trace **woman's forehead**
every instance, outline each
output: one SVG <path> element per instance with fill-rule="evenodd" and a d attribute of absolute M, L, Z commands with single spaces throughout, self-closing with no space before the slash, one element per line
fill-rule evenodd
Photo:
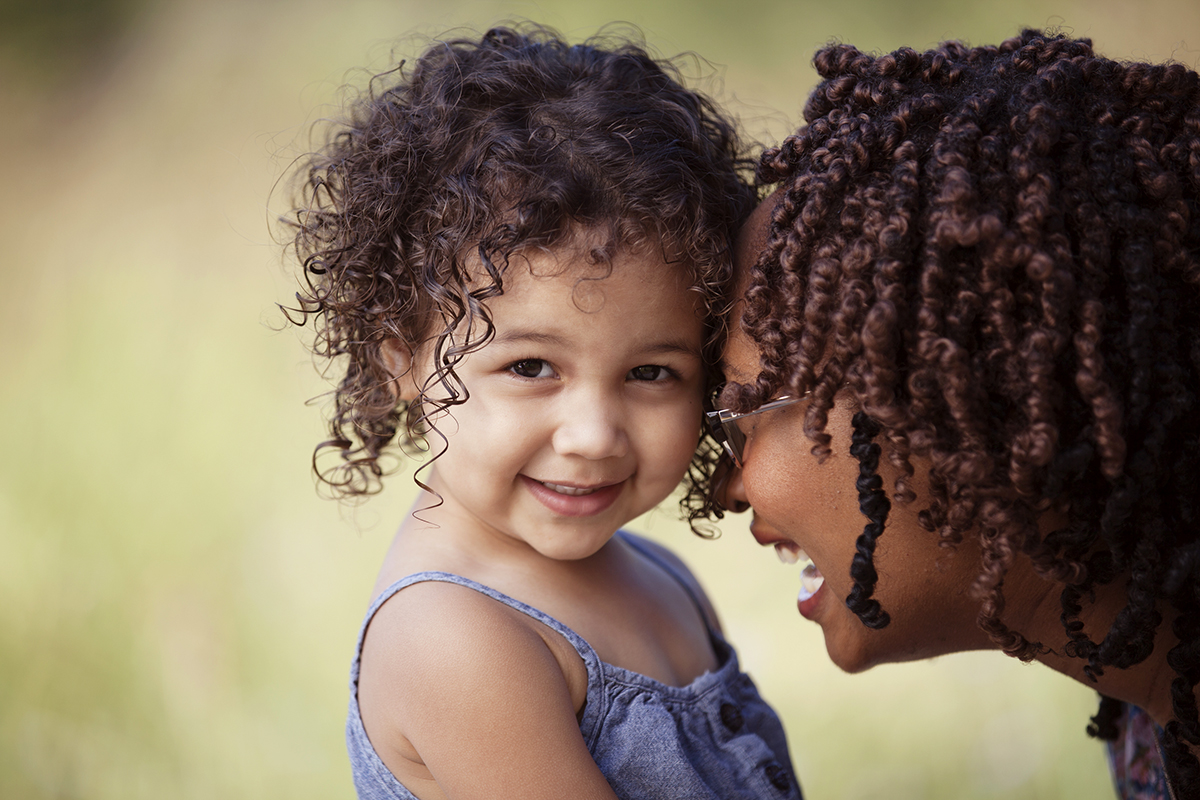
<path fill-rule="evenodd" d="M 757 260 L 766 244 L 772 213 L 779 201 L 781 190 L 776 190 L 756 207 L 740 230 L 735 250 L 735 269 L 737 294 L 741 295 L 747 284 L 750 269 Z"/>

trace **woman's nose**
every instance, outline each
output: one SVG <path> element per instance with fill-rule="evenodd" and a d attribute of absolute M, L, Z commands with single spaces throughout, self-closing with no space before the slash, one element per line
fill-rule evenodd
<path fill-rule="evenodd" d="M 742 470 L 736 466 L 726 457 L 719 462 L 713 477 L 714 499 L 719 507 L 734 513 L 742 513 L 750 509 L 750 505 L 746 496 L 744 484 L 742 478 Z"/>

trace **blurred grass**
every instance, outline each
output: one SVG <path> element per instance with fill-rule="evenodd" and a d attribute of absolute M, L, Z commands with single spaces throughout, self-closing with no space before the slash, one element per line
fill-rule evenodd
<path fill-rule="evenodd" d="M 1114 56 L 1199 61 L 1200 9 L 1190 2 L 952 2 L 834 4 L 766 2 L 527 2 L 350 2 L 108 2 L 116 21 L 69 28 L 97 34 L 86 47 L 48 32 L 33 49 L 0 41 L 0 142 L 7 156 L 0 202 L 0 419 L 0 755 L 0 798 L 350 798 L 352 793 L 341 738 L 348 658 L 376 565 L 410 495 L 410 481 L 399 474 L 383 496 L 354 511 L 318 499 L 307 470 L 311 448 L 321 435 L 319 413 L 303 403 L 323 391 L 295 333 L 282 330 L 273 302 L 289 298 L 292 278 L 267 230 L 285 204 L 275 181 L 307 143 L 308 125 L 335 107 L 339 87 L 387 64 L 397 37 L 524 16 L 546 22 L 579 39 L 610 20 L 632 20 L 662 54 L 693 50 L 715 65 L 694 68 L 764 142 L 790 132 L 811 81 L 811 51 L 833 37 L 870 49 L 928 45 L 949 36 L 993 43 L 1025 25 L 1062 24 Z M 709 588 L 746 665 L 784 716 L 802 782 L 810 798 L 1109 797 L 1100 749 L 1081 732 L 1095 700 L 1086 688 L 991 653 L 968 654 L 846 677 L 828 663 L 818 629 L 794 613 L 796 574 L 751 545 L 737 519 L 716 542 L 700 541 L 660 511 L 639 524 L 681 552 Z M 60 49 L 81 46 L 89 55 L 72 61 Z"/>

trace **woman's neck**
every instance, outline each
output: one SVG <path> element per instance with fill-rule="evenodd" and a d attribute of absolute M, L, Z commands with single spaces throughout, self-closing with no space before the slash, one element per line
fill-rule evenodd
<path fill-rule="evenodd" d="M 1066 655 L 1068 640 L 1061 621 L 1061 588 L 1036 576 L 1029 576 L 1042 585 L 1034 595 L 1036 601 L 1024 615 L 1026 622 L 1011 625 L 1031 640 L 1042 643 L 1047 649 L 1035 658 L 1043 664 L 1086 685 L 1104 695 L 1138 706 L 1147 712 L 1158 726 L 1164 726 L 1173 716 L 1169 686 L 1175 674 L 1167 663 L 1167 652 L 1179 642 L 1172 632 L 1173 611 L 1164 608 L 1163 619 L 1156 631 L 1153 650 L 1148 658 L 1128 668 L 1107 667 L 1094 679 L 1085 672 L 1087 660 Z M 1101 642 L 1110 629 L 1113 621 L 1126 603 L 1125 580 L 1119 579 L 1096 589 L 1094 602 L 1084 601 L 1078 619 L 1083 625 L 1083 631 L 1092 642 Z M 1011 583 L 1006 579 L 1006 594 Z"/>

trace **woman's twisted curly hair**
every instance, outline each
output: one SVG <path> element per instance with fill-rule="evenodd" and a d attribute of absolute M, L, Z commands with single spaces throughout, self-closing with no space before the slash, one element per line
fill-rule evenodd
<path fill-rule="evenodd" d="M 732 122 L 703 94 L 686 88 L 674 63 L 654 59 L 635 41 L 604 35 L 572 47 L 547 27 L 526 26 L 491 29 L 480 38 L 434 42 L 410 68 L 403 63 L 376 78 L 330 134 L 326 145 L 301 162 L 291 239 L 303 269 L 303 289 L 287 312 L 292 323 L 315 325 L 314 353 L 341 374 L 330 422 L 331 437 L 316 448 L 313 469 L 337 497 L 355 497 L 377 492 L 385 470 L 379 460 L 391 444 L 419 449 L 433 415 L 468 398 L 454 366 L 494 335 L 486 300 L 502 293 L 510 259 L 523 250 L 577 245 L 580 232 L 590 232 L 588 257 L 602 278 L 618 250 L 654 249 L 686 272 L 713 320 L 731 276 L 731 238 L 753 204 L 750 170 Z M 431 341 L 435 374 L 414 404 L 396 400 L 381 344 L 394 338 L 413 351 Z M 712 443 L 699 447 L 688 484 L 698 498 L 715 461 Z M 437 384 L 450 399 L 430 401 L 425 391 Z M 330 450 L 340 457 L 323 469 L 317 457 Z M 716 325 L 711 324 L 707 349 L 715 347 Z"/>
<path fill-rule="evenodd" d="M 912 502 L 913 457 L 929 463 L 929 492 L 920 522 L 948 545 L 977 536 L 984 552 L 977 584 L 981 626 L 1006 653 L 1028 660 L 1044 649 L 1002 623 L 1004 577 L 1016 558 L 1028 556 L 1041 576 L 1059 583 L 1069 655 L 1086 660 L 1089 676 L 1147 659 L 1166 606 L 1175 610 L 1171 695 L 1174 714 L 1164 737 L 1170 766 L 1189 798 L 1200 790 L 1200 765 L 1184 745 L 1200 743 L 1194 687 L 1200 678 L 1200 209 L 1200 75 L 1178 64 L 1119 63 L 1095 55 L 1089 41 L 1029 30 L 999 46 L 969 48 L 953 41 L 923 53 L 908 49 L 873 57 L 846 45 L 828 46 L 814 57 L 822 81 L 806 104 L 806 126 L 761 158 L 759 180 L 781 184 L 765 251 L 751 272 L 743 324 L 763 353 L 758 381 L 735 390 L 737 409 L 751 409 L 777 393 L 813 393 L 804 424 L 817 456 L 828 453 L 827 413 L 845 386 L 861 408 L 854 439 L 865 474 L 874 471 L 868 446 L 877 429 L 900 476 L 891 492 L 897 502 Z M 872 520 L 859 540 L 849 603 L 867 625 L 888 624 L 875 599 L 872 554 L 888 507 L 860 477 L 860 496 Z M 1078 616 L 1093 588 L 1117 580 L 1125 581 L 1128 601 L 1101 642 L 1087 637 Z M 1066 513 L 1067 527 L 1042 535 L 1037 520 L 1050 507 Z M 1113 703 L 1105 702 L 1091 729 L 1111 735 Z"/>

